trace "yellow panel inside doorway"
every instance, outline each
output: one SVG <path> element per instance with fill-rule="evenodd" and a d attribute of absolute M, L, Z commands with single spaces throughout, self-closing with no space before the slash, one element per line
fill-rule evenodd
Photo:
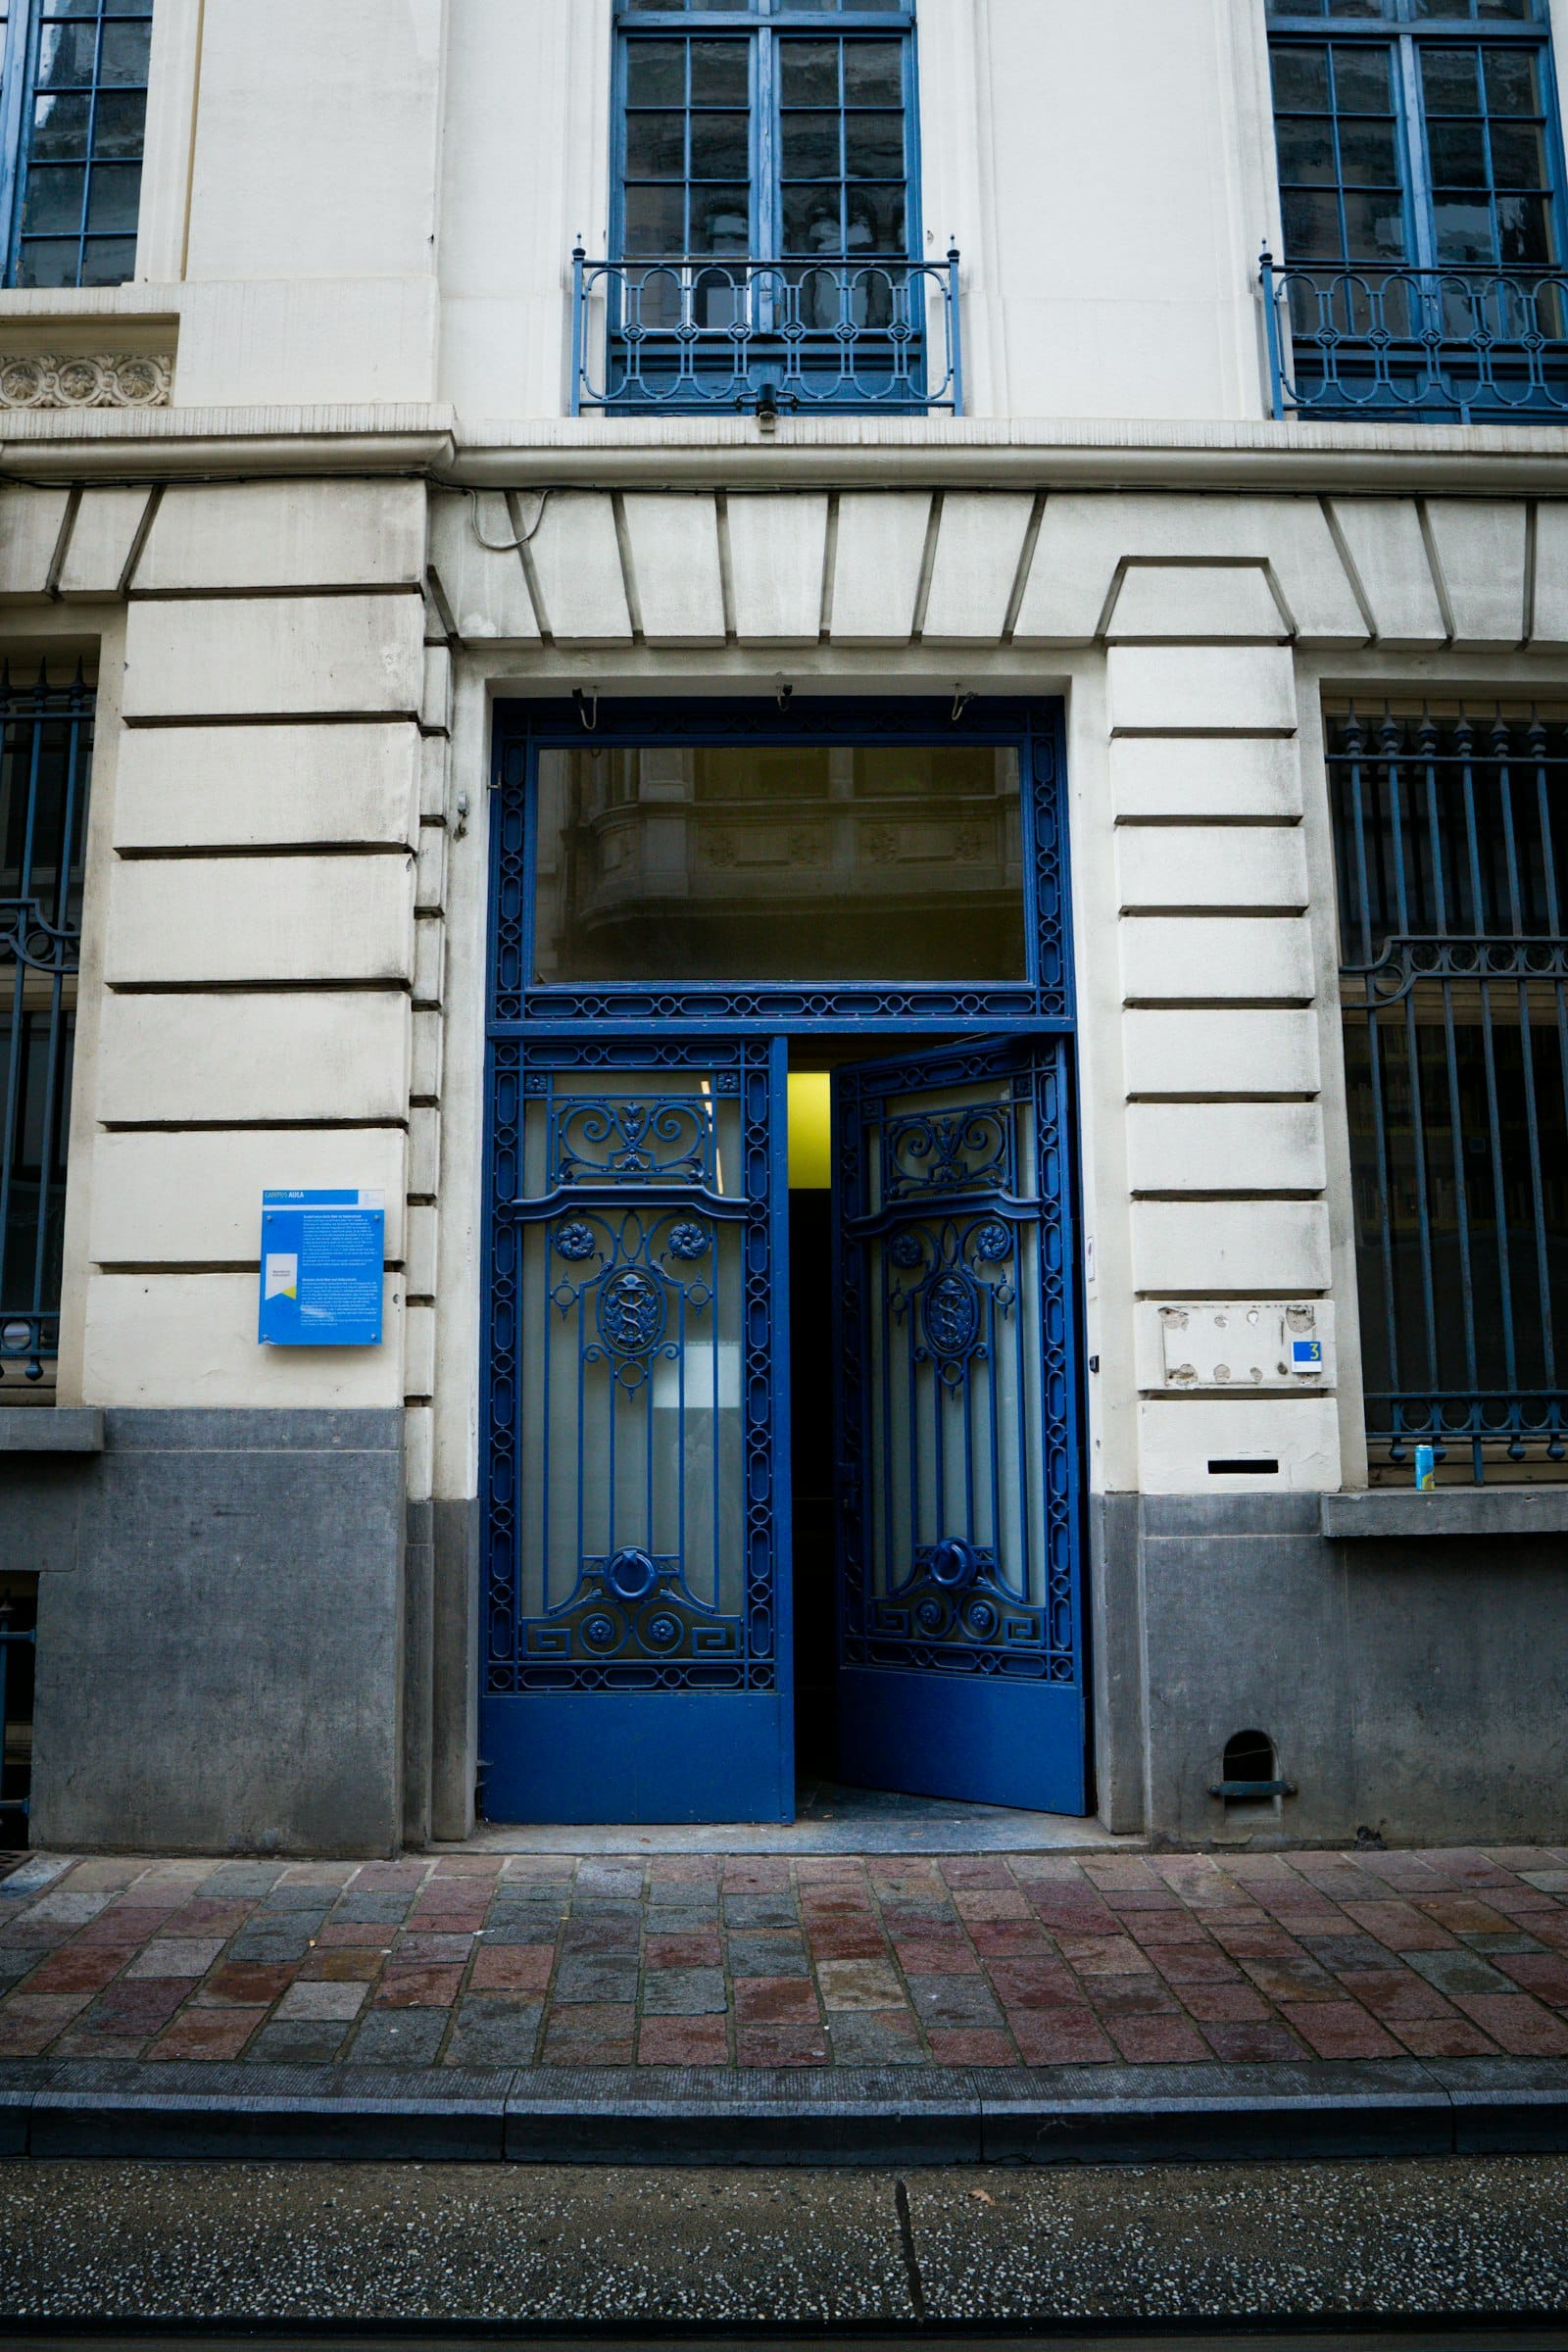
<path fill-rule="evenodd" d="M 831 1081 L 828 1072 L 790 1072 L 788 1080 L 788 1151 L 789 1184 L 791 1191 L 831 1189 Z"/>

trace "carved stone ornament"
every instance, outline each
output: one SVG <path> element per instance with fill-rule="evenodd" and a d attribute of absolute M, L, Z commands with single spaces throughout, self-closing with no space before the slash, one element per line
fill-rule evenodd
<path fill-rule="evenodd" d="M 131 354 L 61 354 L 35 356 L 0 355 L 0 410 L 122 409 L 163 407 L 171 404 L 173 356 Z"/>

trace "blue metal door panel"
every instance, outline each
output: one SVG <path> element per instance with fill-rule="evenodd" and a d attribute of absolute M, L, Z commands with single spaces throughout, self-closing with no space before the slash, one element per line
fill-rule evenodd
<path fill-rule="evenodd" d="M 688 1824 L 783 1821 L 793 1818 L 794 1790 L 787 1702 L 776 1692 L 712 1692 L 663 1690 L 581 1691 L 487 1697 L 484 1708 L 485 1812 L 495 1821 L 569 1824 Z"/>
<path fill-rule="evenodd" d="M 988 1040 L 845 1070 L 836 1081 L 836 1229 L 840 1258 L 840 1769 L 851 1782 L 1076 1814 L 1085 1810 L 1075 1270 L 1071 1233 L 1070 1065 L 1066 1039 Z"/>
<path fill-rule="evenodd" d="M 482 1806 L 490 1819 L 673 1821 L 784 1819 L 793 1809 L 793 1763 L 789 1690 L 785 1047 L 782 1039 L 501 1040 L 492 1049 L 486 1688 L 481 1712 Z"/>
<path fill-rule="evenodd" d="M 842 1670 L 839 1689 L 840 1773 L 847 1784 L 1032 1810 L 1085 1812 L 1084 1711 L 1076 1687 L 916 1672 Z"/>

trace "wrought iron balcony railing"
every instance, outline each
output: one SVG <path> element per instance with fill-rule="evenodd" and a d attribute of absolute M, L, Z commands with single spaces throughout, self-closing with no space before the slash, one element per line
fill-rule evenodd
<path fill-rule="evenodd" d="M 830 258 L 782 262 L 728 257 L 591 262 L 580 247 L 573 252 L 572 413 L 658 410 L 686 413 L 736 410 L 761 415 L 831 408 L 915 414 L 938 410 L 961 414 L 963 397 L 957 250 L 939 263 Z"/>
<path fill-rule="evenodd" d="M 1464 422 L 1549 421 L 1568 413 L 1568 271 L 1539 269 L 1419 269 L 1405 266 L 1304 264 L 1277 267 L 1266 249 L 1259 264 L 1274 418 L 1290 416 L 1401 417 Z"/>

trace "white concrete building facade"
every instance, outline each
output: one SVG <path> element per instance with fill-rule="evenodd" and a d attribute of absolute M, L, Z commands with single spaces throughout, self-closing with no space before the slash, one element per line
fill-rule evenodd
<path fill-rule="evenodd" d="M 821 1774 L 1070 1812 L 1179 1840 L 1561 1837 L 1568 1422 L 1568 331 L 1560 111 L 1564 0 L 10 0 L 4 104 L 9 275 L 0 299 L 0 1586 L 35 1643 L 30 1835 L 48 1845 L 388 1852 L 495 1819 L 780 1817 L 792 1802 L 789 1737 Z M 260 1345 L 261 1194 L 273 1187 L 385 1195 L 384 1336 L 377 1347 Z M 800 1175 L 831 1091 L 837 1184 Z"/>

